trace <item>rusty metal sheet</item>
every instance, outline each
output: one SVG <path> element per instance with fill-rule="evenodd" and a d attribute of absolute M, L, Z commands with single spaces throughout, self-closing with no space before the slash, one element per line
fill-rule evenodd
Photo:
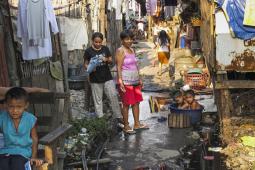
<path fill-rule="evenodd" d="M 244 72 L 254 72 L 255 70 L 255 47 L 253 42 L 252 41 L 248 41 L 248 42 L 237 38 L 233 38 L 226 18 L 223 12 L 221 11 L 220 11 L 215 14 L 216 22 L 216 26 L 215 30 L 216 34 L 216 52 L 217 70 L 223 70 L 227 71 L 230 70 Z"/>
<path fill-rule="evenodd" d="M 255 47 L 253 46 L 248 46 L 246 47 L 243 40 L 237 39 L 232 38 L 230 34 L 218 34 L 216 38 L 216 58 L 219 71 L 220 70 L 231 70 L 245 72 L 251 72 L 255 71 Z"/>

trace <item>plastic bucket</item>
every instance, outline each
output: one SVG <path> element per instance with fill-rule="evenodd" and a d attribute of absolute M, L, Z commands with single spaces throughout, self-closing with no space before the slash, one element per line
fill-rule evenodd
<path fill-rule="evenodd" d="M 193 125 L 201 121 L 202 116 L 202 112 L 204 109 L 203 105 L 202 108 L 197 110 L 182 109 L 178 109 L 176 106 L 176 104 L 171 104 L 169 107 L 169 109 L 171 113 L 179 114 L 183 113 L 181 114 L 185 114 L 189 115 L 191 121 L 191 125 L 192 123 Z"/>

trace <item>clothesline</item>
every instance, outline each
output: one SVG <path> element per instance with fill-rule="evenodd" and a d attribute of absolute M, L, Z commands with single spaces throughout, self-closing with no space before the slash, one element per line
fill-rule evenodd
<path fill-rule="evenodd" d="M 69 4 L 57 7 L 54 7 L 54 10 L 58 10 L 63 9 L 70 6 L 71 5 L 75 4 L 80 2 L 82 0 L 77 0 L 75 1 L 69 3 Z M 9 4 L 10 8 L 17 10 L 18 10 L 18 7 L 11 4 Z"/>

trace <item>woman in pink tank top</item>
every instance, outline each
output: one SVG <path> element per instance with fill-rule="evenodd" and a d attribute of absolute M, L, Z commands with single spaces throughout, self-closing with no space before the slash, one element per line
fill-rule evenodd
<path fill-rule="evenodd" d="M 139 103 L 143 100 L 142 95 L 141 89 L 142 87 L 142 82 L 139 76 L 139 72 L 137 60 L 134 51 L 131 47 L 133 42 L 133 36 L 131 32 L 127 30 L 128 31 L 123 31 L 120 35 L 122 46 L 118 49 L 116 53 L 117 69 L 118 74 L 119 92 L 122 102 L 122 110 L 124 126 L 124 132 L 130 134 L 134 134 L 135 132 L 134 130 L 144 129 L 148 129 L 148 126 L 141 124 L 139 120 Z M 134 128 L 132 129 L 129 125 L 128 118 L 128 114 L 129 108 L 131 105 L 134 119 Z"/>

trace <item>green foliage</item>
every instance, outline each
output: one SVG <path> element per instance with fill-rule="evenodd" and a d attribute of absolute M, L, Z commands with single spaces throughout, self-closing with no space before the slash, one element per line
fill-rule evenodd
<path fill-rule="evenodd" d="M 95 118 L 91 119 L 85 118 L 84 119 L 78 120 L 76 120 L 72 122 L 74 129 L 74 134 L 80 133 L 80 132 L 82 128 L 86 128 L 90 139 L 98 138 L 103 139 L 105 139 L 107 137 L 110 132 L 110 130 L 106 119 L 104 118 Z"/>
<path fill-rule="evenodd" d="M 80 161 L 81 161 L 81 152 L 82 148 L 86 148 L 86 150 L 90 150 L 92 146 L 98 142 L 103 141 L 109 136 L 110 132 L 110 130 L 108 122 L 105 118 L 93 118 L 87 119 L 89 118 L 85 118 L 83 119 L 78 119 L 71 122 L 73 126 L 73 130 L 65 141 L 65 150 L 67 153 L 67 162 Z"/>

